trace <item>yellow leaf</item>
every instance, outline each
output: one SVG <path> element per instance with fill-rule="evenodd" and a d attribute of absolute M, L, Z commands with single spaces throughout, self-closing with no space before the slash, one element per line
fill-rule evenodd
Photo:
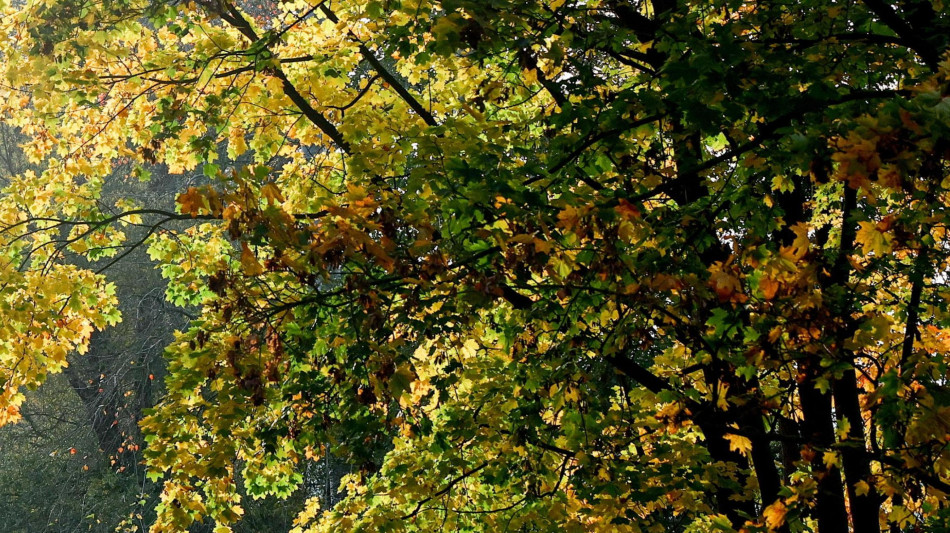
<path fill-rule="evenodd" d="M 566 230 L 572 230 L 577 226 L 582 215 L 576 207 L 568 206 L 557 215 L 558 221 L 558 226 Z"/>
<path fill-rule="evenodd" d="M 362 200 L 366 198 L 368 193 L 364 187 L 354 184 L 350 184 L 347 191 L 346 196 L 349 201 L 354 202 Z"/>
<path fill-rule="evenodd" d="M 872 252 L 878 256 L 886 254 L 891 251 L 891 243 L 892 237 L 879 231 L 874 223 L 865 221 L 859 223 L 860 227 L 856 235 L 856 241 L 861 245 L 863 254 L 867 255 Z"/>
<path fill-rule="evenodd" d="M 228 150 L 228 154 L 230 158 L 235 159 L 248 150 L 248 145 L 245 138 L 246 131 L 242 128 L 236 126 L 229 129 Z"/>
<path fill-rule="evenodd" d="M 745 436 L 729 433 L 724 435 L 724 437 L 729 443 L 729 447 L 731 451 L 736 451 L 746 456 L 751 450 L 752 446 L 751 440 Z"/>
<path fill-rule="evenodd" d="M 260 192 L 262 197 L 266 198 L 271 205 L 283 202 L 284 198 L 279 189 L 275 184 L 271 183 L 267 183 L 262 187 Z"/>
<path fill-rule="evenodd" d="M 779 174 L 773 177 L 771 187 L 773 191 L 790 192 L 794 189 L 794 185 L 793 181 L 783 174 Z"/>
<path fill-rule="evenodd" d="M 862 496 L 868 494 L 870 490 L 868 483 L 862 480 L 855 484 L 855 494 L 858 496 Z"/>
<path fill-rule="evenodd" d="M 535 249 L 538 253 L 549 254 L 552 249 L 552 244 L 545 240 L 536 238 L 531 242 L 533 242 Z"/>
<path fill-rule="evenodd" d="M 823 455 L 823 462 L 826 468 L 830 469 L 839 465 L 839 458 L 836 452 L 832 451 L 825 451 Z"/>
<path fill-rule="evenodd" d="M 792 230 L 796 236 L 791 246 L 787 247 L 782 247 L 781 254 L 784 258 L 797 261 L 803 257 L 808 251 L 810 247 L 810 241 L 808 236 L 809 226 L 805 223 L 798 223 L 791 227 Z"/>
<path fill-rule="evenodd" d="M 725 383 L 720 382 L 717 386 L 716 397 L 717 395 L 717 407 L 725 411 L 729 409 L 728 394 L 729 389 L 729 385 Z"/>
<path fill-rule="evenodd" d="M 264 268 L 246 243 L 242 242 L 241 263 L 242 266 L 246 275 L 251 276 L 258 276 L 264 272 Z"/>
<path fill-rule="evenodd" d="M 522 72 L 524 83 L 528 86 L 534 85 L 538 82 L 537 71 L 536 69 L 524 69 Z"/>
<path fill-rule="evenodd" d="M 888 515 L 888 521 L 898 523 L 901 527 L 911 522 L 913 516 L 912 512 L 902 505 L 894 505 Z"/>
<path fill-rule="evenodd" d="M 88 243 L 84 240 L 79 240 L 69 245 L 70 249 L 75 252 L 80 254 L 86 252 L 89 248 Z"/>
<path fill-rule="evenodd" d="M 836 433 L 839 439 L 846 439 L 850 432 L 850 422 L 847 418 L 843 417 L 837 424 Z"/>
<path fill-rule="evenodd" d="M 565 393 L 564 397 L 565 401 L 570 402 L 576 402 L 579 398 L 579 390 L 574 387 L 568 387 Z"/>

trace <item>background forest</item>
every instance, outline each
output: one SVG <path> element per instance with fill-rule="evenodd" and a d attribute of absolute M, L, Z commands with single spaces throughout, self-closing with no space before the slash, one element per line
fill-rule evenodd
<path fill-rule="evenodd" d="M 950 10 L 942 0 L 807 0 L 799 2 L 726 0 L 0 0 L 0 493 L 0 529 L 15 531 L 269 531 L 860 532 L 944 531 L 950 527 L 950 233 Z"/>
<path fill-rule="evenodd" d="M 161 395 L 165 368 L 162 351 L 173 339 L 173 330 L 186 328 L 195 310 L 173 306 L 165 299 L 166 282 L 145 250 L 137 250 L 110 269 L 124 319 L 119 325 L 91 336 L 88 354 L 73 354 L 64 373 L 53 377 L 40 388 L 28 393 L 21 411 L 23 422 L 0 427 L 0 493 L 7 495 L 0 505 L 0 522 L 5 533 L 145 531 L 154 519 L 154 505 L 161 486 L 146 478 L 143 451 L 145 444 L 137 423 Z M 306 487 L 284 503 L 273 499 L 250 505 L 238 531 L 290 530 L 293 517 L 301 510 L 306 495 L 318 495 L 328 503 L 338 498 L 337 485 L 347 465 L 330 460 L 306 467 Z M 146 205 L 172 207 L 176 189 L 182 184 L 154 168 L 157 178 L 147 183 L 124 181 L 107 195 L 135 198 Z M 0 178 L 4 181 L 32 167 L 19 149 L 25 138 L 6 126 L 0 129 Z M 207 181 L 204 176 L 189 178 L 196 184 Z M 191 528 L 195 531 L 211 531 L 211 526 Z M 118 174 L 129 171 L 121 166 L 114 171 Z"/>

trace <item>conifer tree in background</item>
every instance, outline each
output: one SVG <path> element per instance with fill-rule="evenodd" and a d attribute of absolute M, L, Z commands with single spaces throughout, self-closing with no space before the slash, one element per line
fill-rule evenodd
<path fill-rule="evenodd" d="M 334 457 L 351 465 L 339 502 L 308 501 L 293 531 L 818 531 L 822 533 L 936 530 L 950 523 L 950 431 L 948 265 L 950 121 L 950 11 L 940 0 L 776 2 L 637 0 L 302 0 L 258 3 L 209 0 L 182 2 L 51 0 L 4 3 L 0 31 L 2 120 L 27 135 L 26 154 L 45 170 L 16 175 L 0 196 L 0 408 L 0 423 L 16 421 L 23 392 L 63 368 L 68 352 L 85 350 L 91 333 L 120 320 L 108 268 L 145 246 L 168 280 L 167 299 L 201 312 L 168 348 L 167 394 L 143 422 L 150 472 L 165 483 L 154 531 L 182 531 L 198 520 L 228 532 L 243 512 L 241 495 L 286 497 L 301 485 L 304 465 Z M 110 179 L 147 179 L 155 164 L 181 182 L 174 210 L 105 199 Z M 114 176 L 116 165 L 130 165 L 129 176 Z M 209 184 L 185 187 L 197 173 Z M 78 254 L 94 266 L 75 267 Z"/>

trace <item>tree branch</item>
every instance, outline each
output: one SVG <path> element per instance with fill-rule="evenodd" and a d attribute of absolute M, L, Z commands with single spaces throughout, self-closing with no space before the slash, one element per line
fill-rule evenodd
<path fill-rule="evenodd" d="M 927 65 L 930 69 L 936 71 L 939 62 L 940 52 L 922 37 L 919 30 L 915 30 L 909 23 L 899 16 L 891 5 L 883 0 L 864 0 L 864 4 L 887 26 L 897 34 Z"/>
<path fill-rule="evenodd" d="M 438 126 L 438 123 L 432 115 L 405 87 L 402 82 L 395 77 L 378 59 L 375 55 L 352 31 L 348 30 L 348 36 L 355 41 L 359 43 L 359 50 L 365 60 L 376 70 L 380 77 L 392 87 L 395 91 L 425 122 L 428 126 L 433 127 Z M 339 19 L 335 14 L 325 3 L 321 3 L 319 8 L 330 21 L 334 23 L 339 23 Z"/>
<path fill-rule="evenodd" d="M 352 153 L 352 149 L 339 130 L 324 116 L 311 105 L 299 92 L 280 67 L 279 60 L 277 64 L 267 69 L 272 75 L 280 81 L 285 93 L 304 115 L 309 120 L 331 139 L 340 150 L 349 155 Z M 217 13 L 224 21 L 230 24 L 253 43 L 259 42 L 260 39 L 247 20 L 230 2 L 222 2 L 218 7 L 222 8 Z M 264 49 L 271 52 L 265 45 Z"/>
<path fill-rule="evenodd" d="M 402 517 L 403 520 L 410 519 L 417 515 L 422 510 L 422 506 L 431 501 L 442 496 L 447 493 L 456 485 L 460 482 L 487 467 L 488 462 L 483 462 L 478 466 L 464 473 L 453 479 L 442 489 L 430 496 L 419 501 L 412 512 Z"/>

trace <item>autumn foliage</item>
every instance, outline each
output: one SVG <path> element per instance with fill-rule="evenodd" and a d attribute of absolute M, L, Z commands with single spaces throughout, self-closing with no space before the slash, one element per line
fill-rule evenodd
<path fill-rule="evenodd" d="M 167 299 L 200 314 L 167 350 L 166 395 L 144 423 L 149 471 L 165 483 L 154 531 L 183 531 L 200 520 L 224 533 L 241 520 L 243 497 L 285 497 L 301 487 L 305 463 L 333 454 L 353 466 L 341 485 L 347 496 L 331 509 L 312 498 L 296 519 L 296 531 L 935 531 L 950 525 L 950 424 L 948 278 L 950 195 L 950 11 L 938 0 L 777 2 L 637 0 L 359 0 L 256 2 L 209 0 L 183 2 L 48 0 L 0 3 L 0 114 L 29 138 L 23 149 L 44 171 L 17 175 L 0 195 L 0 424 L 16 420 L 23 387 L 37 386 L 98 330 L 119 320 L 108 270 L 129 248 L 146 247 L 169 281 Z M 181 177 L 180 195 L 163 206 L 102 202 L 106 179 L 148 179 L 156 164 Z"/>

